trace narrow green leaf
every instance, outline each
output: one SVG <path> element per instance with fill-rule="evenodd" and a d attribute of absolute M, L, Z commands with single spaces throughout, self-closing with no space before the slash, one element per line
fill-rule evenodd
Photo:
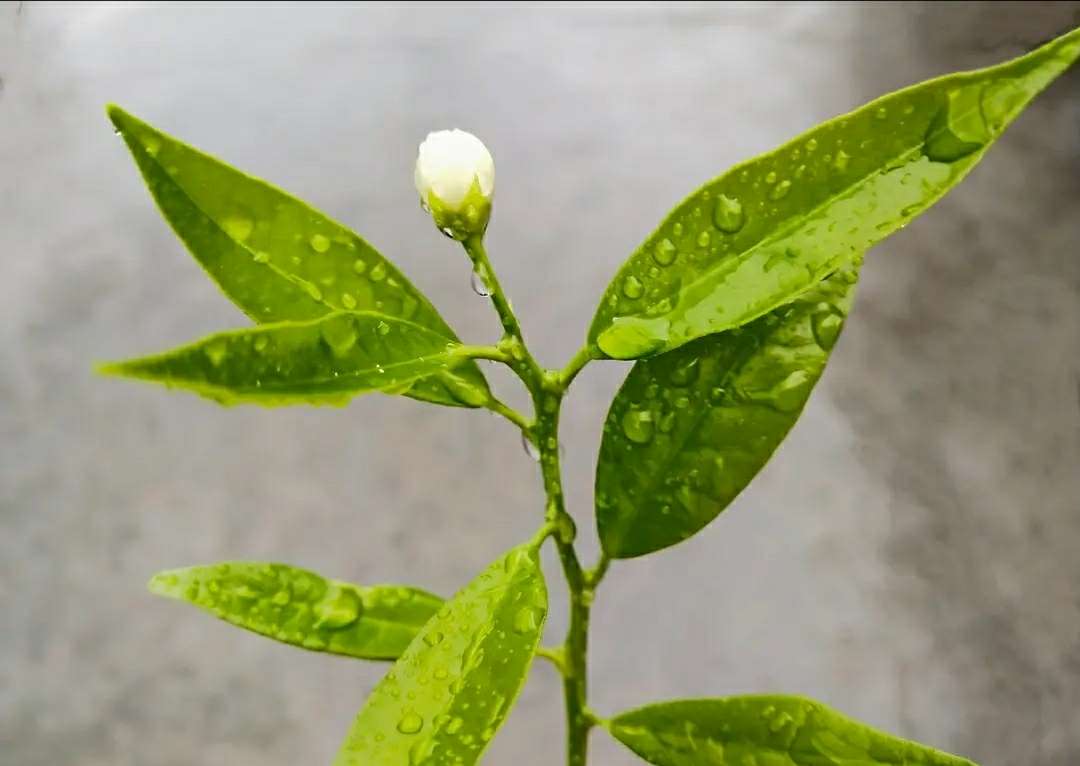
<path fill-rule="evenodd" d="M 490 566 L 446 604 L 424 628 L 377 687 L 360 712 L 334 762 L 335 766 L 413 766 L 417 764 L 449 764 L 467 766 L 476 763 L 510 710 L 524 682 L 539 641 L 547 610 L 547 597 L 535 544 L 517 547 Z"/>
<path fill-rule="evenodd" d="M 741 328 L 701 338 L 675 350 L 636 363 L 617 394 L 608 413 L 598 460 L 595 489 L 598 531 L 605 553 L 614 558 L 628 558 L 660 550 L 692 536 L 716 517 L 757 474 L 796 421 L 826 363 L 851 306 L 859 269 L 857 264 L 836 273 L 793 301 Z"/>
<path fill-rule="evenodd" d="M 674 349 L 699 337 L 737 327 L 790 300 L 927 209 L 960 181 L 1032 99 L 1080 56 L 1080 30 L 1075 30 L 1029 54 L 999 66 L 938 78 L 885 96 L 847 115 L 828 121 L 775 150 L 737 166 L 684 199 L 630 257 L 606 291 L 589 331 L 589 341 L 596 355 L 630 360 Z"/>
<path fill-rule="evenodd" d="M 606 725 L 614 736 L 650 764 L 664 766 L 975 766 L 971 761 L 881 732 L 854 720 L 818 702 L 790 695 L 756 695 L 714 699 L 683 700 L 656 704 L 621 714 Z"/>
<path fill-rule="evenodd" d="M 413 322 L 456 341 L 457 337 L 422 293 L 399 272 L 396 267 L 359 236 L 302 201 L 187 145 L 112 105 L 107 113 L 128 147 L 160 211 L 192 254 L 228 297 L 256 322 L 307 321 L 341 310 L 375 311 Z M 406 394 L 416 398 L 456 406 L 483 406 L 489 399 L 488 387 L 476 363 L 470 360 L 452 374 L 419 381 Z"/>
<path fill-rule="evenodd" d="M 415 588 L 393 585 L 360 586 L 324 578 L 310 571 L 276 563 L 229 562 L 160 572 L 150 580 L 149 589 L 155 594 L 191 603 L 233 624 L 279 641 L 312 650 L 366 659 L 391 660 L 399 657 L 420 629 L 437 611 L 443 602 L 439 597 Z"/>
<path fill-rule="evenodd" d="M 458 345 L 422 326 L 374 312 L 338 312 L 310 322 L 286 322 L 218 333 L 166 353 L 100 366 L 102 373 L 142 379 L 192 391 L 223 404 L 254 403 L 270 406 L 297 404 L 344 404 L 355 395 L 375 391 L 402 393 L 417 379 L 459 364 Z"/>

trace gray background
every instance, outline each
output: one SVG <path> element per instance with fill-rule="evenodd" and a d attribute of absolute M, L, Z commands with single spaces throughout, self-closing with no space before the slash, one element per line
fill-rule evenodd
<path fill-rule="evenodd" d="M 156 351 L 245 320 L 211 285 L 158 216 L 101 107 L 109 100 L 303 197 L 356 228 L 402 266 L 465 338 L 494 340 L 498 327 L 487 304 L 470 292 L 465 261 L 419 212 L 410 178 L 416 143 L 431 129 L 461 125 L 481 135 L 497 157 L 498 199 L 489 245 L 540 359 L 560 365 L 578 346 L 598 296 L 621 261 L 679 198 L 728 166 L 883 92 L 943 72 L 998 62 L 1080 22 L 1080 4 L 830 5 L 825 4 L 491 6 L 206 5 L 0 2 L 0 761 L 5 766 L 239 766 L 329 763 L 355 711 L 386 667 L 301 652 L 263 640 L 144 591 L 155 569 L 227 558 L 284 560 L 357 582 L 407 580 L 447 594 L 535 527 L 542 508 L 535 469 L 506 423 L 484 414 L 371 396 L 344 410 L 221 409 L 195 397 L 90 375 L 92 361 Z M 774 690 L 811 694 L 869 722 L 997 766 L 1072 766 L 1080 760 L 1080 70 L 1044 94 L 956 193 L 870 255 L 852 321 L 798 428 L 747 492 L 703 534 L 673 549 L 613 568 L 594 610 L 593 705 L 603 714 L 661 698 Z M 592 559 L 591 478 L 604 410 L 626 367 L 613 363 L 588 367 L 569 400 L 565 432 L 569 496 Z M 552 668 L 540 663 L 486 763 L 555 764 L 561 759 L 561 698 Z M 632 764 L 635 760 L 600 732 L 593 737 L 595 764 Z M 563 630 L 561 587 L 554 583 L 553 639 Z M 495 375 L 500 391 L 522 402 L 511 380 Z"/>

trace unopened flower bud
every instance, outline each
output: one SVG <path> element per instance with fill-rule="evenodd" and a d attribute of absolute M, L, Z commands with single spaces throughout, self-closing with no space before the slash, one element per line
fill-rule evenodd
<path fill-rule="evenodd" d="M 414 177 L 422 206 L 430 212 L 437 226 L 445 235 L 461 241 L 485 231 L 489 220 L 494 183 L 494 163 L 491 154 L 477 137 L 465 131 L 456 129 L 430 133 L 419 148 Z"/>

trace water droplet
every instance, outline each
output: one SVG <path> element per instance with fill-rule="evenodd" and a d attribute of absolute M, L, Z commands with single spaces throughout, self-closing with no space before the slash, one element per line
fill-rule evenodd
<path fill-rule="evenodd" d="M 459 717 L 454 717 L 446 726 L 446 730 L 448 734 L 453 735 L 460 731 L 464 723 L 463 719 Z"/>
<path fill-rule="evenodd" d="M 432 631 L 425 634 L 423 640 L 429 646 L 435 646 L 442 642 L 444 638 L 444 634 L 438 631 Z"/>
<path fill-rule="evenodd" d="M 622 291 L 625 296 L 630 299 L 640 299 L 644 293 L 644 288 L 639 279 L 632 275 L 630 275 L 623 280 Z"/>
<path fill-rule="evenodd" d="M 384 264 L 380 262 L 375 264 L 372 268 L 369 274 L 370 281 L 377 282 L 383 280 L 386 276 L 386 269 Z"/>
<path fill-rule="evenodd" d="M 321 301 L 323 297 L 321 290 L 315 284 L 306 282 L 303 286 L 305 290 L 313 300 Z"/>
<path fill-rule="evenodd" d="M 689 398 L 685 396 L 680 396 L 675 400 L 674 404 L 676 408 L 681 409 L 685 409 L 689 404 Z"/>
<path fill-rule="evenodd" d="M 715 225 L 720 231 L 730 234 L 737 232 L 743 227 L 745 220 L 742 204 L 736 199 L 723 195 L 719 195 L 715 203 L 713 219 Z"/>
<path fill-rule="evenodd" d="M 361 259 L 356 259 L 353 264 L 353 270 L 358 274 L 363 274 L 367 267 L 366 263 Z"/>
<path fill-rule="evenodd" d="M 785 712 L 781 712 L 771 721 L 769 728 L 773 733 L 778 733 L 794 721 L 793 717 L 789 714 Z"/>
<path fill-rule="evenodd" d="M 653 260 L 658 264 L 665 267 L 671 265 L 677 257 L 677 249 L 670 239 L 664 238 L 653 247 L 652 256 Z"/>
<path fill-rule="evenodd" d="M 265 335 L 259 335 L 254 340 L 253 347 L 256 352 L 263 352 L 267 347 L 269 343 L 269 338 Z"/>
<path fill-rule="evenodd" d="M 888 112 L 886 107 L 883 106 L 878 108 L 875 112 L 875 118 L 879 120 L 883 120 L 887 118 Z"/>
<path fill-rule="evenodd" d="M 801 179 L 805 175 L 806 169 L 806 165 L 802 164 L 795 169 L 794 176 L 796 180 Z"/>
<path fill-rule="evenodd" d="M 810 138 L 805 145 L 805 148 L 808 153 L 814 152 L 818 146 L 817 140 L 813 138 Z"/>
<path fill-rule="evenodd" d="M 526 606 L 521 608 L 516 614 L 514 618 L 513 628 L 516 633 L 523 635 L 534 633 L 539 629 L 539 617 L 535 610 L 531 607 Z"/>
<path fill-rule="evenodd" d="M 336 630 L 350 626 L 358 620 L 363 610 L 362 602 L 359 596 L 353 589 L 335 584 L 331 584 L 323 598 L 313 606 L 313 612 L 317 619 L 315 627 Z"/>
<path fill-rule="evenodd" d="M 433 737 L 417 741 L 409 750 L 409 766 L 422 766 L 431 762 L 431 758 L 437 746 L 437 740 Z"/>
<path fill-rule="evenodd" d="M 701 231 L 697 239 L 697 245 L 704 248 L 708 246 L 710 242 L 710 235 L 708 231 Z"/>
<path fill-rule="evenodd" d="M 286 606 L 291 602 L 292 594 L 288 586 L 285 586 L 271 597 L 271 601 L 274 605 L 281 606 Z"/>
<path fill-rule="evenodd" d="M 356 300 L 351 294 L 347 293 L 343 293 L 341 297 L 341 302 L 343 306 L 347 309 L 351 310 L 355 308 L 357 304 Z"/>
<path fill-rule="evenodd" d="M 476 271 L 473 271 L 471 275 L 471 288 L 476 294 L 483 297 L 487 297 L 490 295 L 490 291 L 485 282 L 483 277 Z"/>
<path fill-rule="evenodd" d="M 424 722 L 422 717 L 413 711 L 409 711 L 400 719 L 396 727 L 399 732 L 403 734 L 410 735 L 416 734 L 422 730 Z"/>
<path fill-rule="evenodd" d="M 699 358 L 695 356 L 680 360 L 671 370 L 669 374 L 669 382 L 676 387 L 685 387 L 696 381 L 700 372 Z"/>
<path fill-rule="evenodd" d="M 775 200 L 781 199 L 787 195 L 792 185 L 790 181 L 785 179 L 777 184 L 770 194 L 770 199 Z"/>
<path fill-rule="evenodd" d="M 347 314 L 324 321 L 320 328 L 321 338 L 336 356 L 341 356 L 349 352 L 357 342 L 357 334 L 355 326 L 351 318 Z"/>
<path fill-rule="evenodd" d="M 253 260 L 257 263 L 266 263 L 270 261 L 270 256 L 267 252 L 260 251 L 253 254 Z"/>
<path fill-rule="evenodd" d="M 319 253 L 325 253 L 330 247 L 331 242 L 327 237 L 321 234 L 315 234 L 310 237 L 309 242 L 310 247 L 315 251 Z"/>
<path fill-rule="evenodd" d="M 940 110 L 931 123 L 925 139 L 924 152 L 929 159 L 936 162 L 952 162 L 975 152 L 987 143 L 991 137 L 983 112 L 985 105 L 982 98 L 982 87 L 975 85 L 959 88 L 948 93 L 946 105 Z"/>
<path fill-rule="evenodd" d="M 539 461 L 540 457 L 540 451 L 526 433 L 522 432 L 522 445 L 526 454 L 535 461 Z"/>
<path fill-rule="evenodd" d="M 683 232 L 683 226 L 681 222 L 678 222 L 674 224 L 672 231 L 675 237 L 680 237 Z"/>
<path fill-rule="evenodd" d="M 776 183 L 778 177 L 775 171 L 770 171 L 764 178 L 765 183 L 770 185 Z"/>
<path fill-rule="evenodd" d="M 218 340 L 207 345 L 204 350 L 206 355 L 214 366 L 220 366 L 225 360 L 228 354 L 228 346 L 226 340 Z"/>
<path fill-rule="evenodd" d="M 391 327 L 387 322 L 380 320 L 376 326 L 376 330 L 379 335 L 384 336 L 390 333 Z"/>
<path fill-rule="evenodd" d="M 449 677 L 449 673 L 447 669 L 443 666 L 439 666 L 434 670 L 432 675 L 435 680 L 442 681 Z"/>
<path fill-rule="evenodd" d="M 675 413 L 672 411 L 665 414 L 659 419 L 658 426 L 660 432 L 666 434 L 671 432 L 674 428 L 676 424 L 676 418 Z"/>
<path fill-rule="evenodd" d="M 851 156 L 843 150 L 839 150 L 836 155 L 833 164 L 834 169 L 840 172 L 844 172 L 847 168 L 851 158 Z"/>
<path fill-rule="evenodd" d="M 253 231 L 254 225 L 250 217 L 240 214 L 236 214 L 226 217 L 222 222 L 222 227 L 228 236 L 233 239 L 241 242 L 247 240 Z"/>
<path fill-rule="evenodd" d="M 647 444 L 653 439 L 654 429 L 652 412 L 647 410 L 627 410 L 622 419 L 622 426 L 623 432 L 627 439 L 638 444 Z"/>

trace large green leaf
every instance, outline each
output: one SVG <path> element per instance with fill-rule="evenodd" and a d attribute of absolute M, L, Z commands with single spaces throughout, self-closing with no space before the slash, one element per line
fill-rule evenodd
<path fill-rule="evenodd" d="M 458 339 L 427 299 L 386 259 L 359 236 L 303 202 L 164 133 L 115 106 L 108 107 L 108 115 L 127 145 L 162 213 L 195 258 L 234 303 L 258 323 L 312 320 L 338 310 L 372 310 L 417 323 L 453 340 Z M 464 406 L 483 406 L 490 394 L 477 364 L 470 360 L 453 372 L 415 383 L 407 395 L 436 403 Z"/>
<path fill-rule="evenodd" d="M 649 763 L 659 766 L 975 766 L 971 761 L 880 732 L 815 701 L 785 694 L 664 702 L 624 713 L 608 722 L 607 727 L 614 736 Z"/>
<path fill-rule="evenodd" d="M 690 537 L 715 518 L 757 474 L 796 421 L 824 367 L 850 308 L 858 273 L 857 264 L 836 273 L 800 297 L 741 328 L 701 338 L 660 356 L 638 361 L 617 394 L 607 416 L 597 467 L 595 492 L 599 535 L 605 552 L 613 558 L 635 557 L 661 549 Z"/>
<path fill-rule="evenodd" d="M 495 562 L 453 598 L 424 628 L 373 692 L 356 719 L 336 759 L 335 766 L 415 766 L 419 764 L 465 766 L 476 763 L 513 704 L 523 684 L 539 640 L 547 610 L 547 597 L 535 544 L 517 547 Z"/>
<path fill-rule="evenodd" d="M 338 312 L 310 322 L 285 322 L 219 333 L 162 354 L 103 365 L 99 368 L 103 373 L 142 379 L 186 389 L 224 404 L 255 403 L 270 406 L 294 404 L 343 404 L 358 394 L 377 391 L 400 394 L 418 379 L 460 364 L 459 345 L 422 326 L 374 312 Z"/>
<path fill-rule="evenodd" d="M 150 580 L 149 589 L 156 594 L 192 603 L 231 623 L 279 641 L 312 650 L 368 659 L 392 660 L 398 658 L 420 629 L 437 611 L 443 602 L 439 597 L 415 588 L 392 585 L 360 586 L 324 578 L 310 571 L 276 563 L 230 562 L 160 572 Z"/>
<path fill-rule="evenodd" d="M 958 183 L 1036 94 L 1080 57 L 1080 30 L 1075 30 L 1023 57 L 995 67 L 939 78 L 884 96 L 855 111 L 822 124 L 781 147 L 742 164 L 702 187 L 678 205 L 628 260 L 607 289 L 590 328 L 588 339 L 595 355 L 629 360 L 671 350 L 702 336 L 738 327 L 784 303 L 916 217 Z"/>

